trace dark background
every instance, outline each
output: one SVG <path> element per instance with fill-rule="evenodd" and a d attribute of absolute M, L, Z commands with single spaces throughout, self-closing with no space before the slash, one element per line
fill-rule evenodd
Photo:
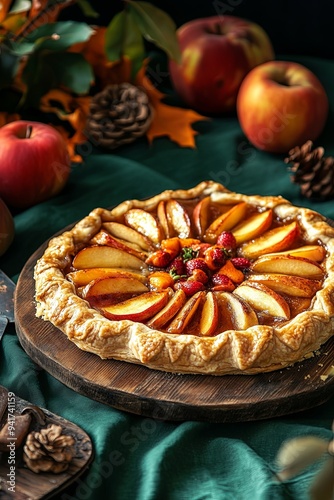
<path fill-rule="evenodd" d="M 192 19 L 216 15 L 232 15 L 249 19 L 261 25 L 267 32 L 273 44 L 276 54 L 303 55 L 334 59 L 334 0 L 323 0 L 317 3 L 313 0 L 198 0 L 184 0 L 172 1 L 155 0 L 150 2 L 162 9 L 172 17 L 177 27 Z M 79 8 L 75 6 L 65 9 L 60 18 L 83 20 L 92 24 L 108 25 L 114 14 L 123 9 L 125 2 L 118 0 L 91 0 L 91 4 L 100 14 L 99 19 L 92 19 L 84 18 Z"/>

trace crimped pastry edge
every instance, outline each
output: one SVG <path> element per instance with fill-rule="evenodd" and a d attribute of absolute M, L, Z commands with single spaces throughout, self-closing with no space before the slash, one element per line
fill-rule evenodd
<path fill-rule="evenodd" d="M 218 375 L 231 374 L 253 374 L 281 369 L 313 355 L 334 333 L 334 229 L 326 223 L 325 218 L 309 208 L 296 207 L 280 196 L 245 195 L 230 191 L 220 184 L 210 181 L 204 181 L 193 188 L 186 190 L 167 190 L 146 200 L 127 200 L 111 210 L 97 208 L 67 231 L 51 239 L 45 252 L 37 262 L 34 270 L 36 310 L 36 316 L 50 322 L 61 331 L 82 350 L 94 353 L 104 359 L 110 358 L 144 365 L 151 368 L 169 372 Z M 66 267 L 70 256 L 78 252 L 100 229 L 103 222 L 114 220 L 131 208 L 151 209 L 161 201 L 173 197 L 184 200 L 209 195 L 216 201 L 227 203 L 241 201 L 260 206 L 273 208 L 279 217 L 287 220 L 297 218 L 303 230 L 306 241 L 321 240 L 327 248 L 326 277 L 322 289 L 316 293 L 311 309 L 301 313 L 281 327 L 257 325 L 243 331 L 228 330 L 214 337 L 200 337 L 184 334 L 170 334 L 151 329 L 143 324 L 127 320 L 119 321 L 109 321 L 75 293 L 75 288 L 64 276 L 62 270 Z"/>

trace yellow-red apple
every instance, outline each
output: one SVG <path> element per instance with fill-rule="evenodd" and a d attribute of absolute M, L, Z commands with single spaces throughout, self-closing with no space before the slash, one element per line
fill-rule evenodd
<path fill-rule="evenodd" d="M 241 84 L 237 100 L 237 113 L 241 128 L 248 139 L 254 146 L 262 150 L 275 153 L 285 153 L 297 145 L 301 145 L 308 140 L 315 140 L 321 133 L 325 125 L 329 107 L 328 99 L 325 89 L 315 74 L 305 67 L 295 62 L 277 61 L 271 61 L 260 65 L 250 71 Z"/>
<path fill-rule="evenodd" d="M 8 206 L 21 209 L 27 208 L 45 200 L 59 193 L 67 182 L 70 172 L 70 160 L 65 141 L 59 132 L 51 126 L 43 123 L 19 120 L 10 123 L 0 128 L 0 195 Z"/>
<path fill-rule="evenodd" d="M 220 114 L 234 109 L 240 84 L 247 73 L 256 66 L 274 58 L 274 52 L 269 37 L 260 26 L 250 21 L 233 16 L 215 16 L 206 18 L 192 20 L 179 28 L 177 33 L 181 54 L 181 62 L 170 61 L 170 76 L 176 91 L 189 106 L 205 114 Z"/>

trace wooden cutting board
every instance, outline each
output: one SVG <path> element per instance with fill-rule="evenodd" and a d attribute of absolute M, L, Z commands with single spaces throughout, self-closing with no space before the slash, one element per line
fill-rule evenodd
<path fill-rule="evenodd" d="M 28 260 L 22 271 L 17 284 L 15 303 L 15 312 L 17 335 L 27 354 L 40 366 L 67 386 L 80 393 L 93 399 L 124 411 L 157 419 L 179 421 L 190 420 L 216 422 L 231 422 L 256 420 L 279 416 L 308 409 L 326 402 L 334 393 L 334 377 L 327 376 L 334 364 L 334 337 L 327 342 L 318 355 L 288 368 L 265 374 L 253 375 L 214 376 L 196 375 L 179 375 L 152 370 L 142 366 L 114 360 L 102 360 L 96 355 L 82 351 L 59 330 L 49 323 L 35 317 L 34 288 L 33 271 L 36 261 L 44 253 L 45 243 Z"/>
<path fill-rule="evenodd" d="M 15 418 L 24 413 L 31 412 L 32 418 L 28 432 L 38 431 L 52 424 L 62 427 L 62 434 L 69 435 L 74 438 L 74 455 L 68 468 L 61 473 L 43 472 L 35 473 L 26 466 L 23 460 L 23 446 L 25 442 L 26 435 L 21 445 L 13 452 L 0 452 L 0 499 L 5 500 L 46 500 L 61 492 L 76 481 L 88 468 L 94 457 L 93 447 L 90 437 L 79 427 L 73 423 L 45 409 L 37 407 L 13 394 L 8 390 L 0 386 L 0 403 L 2 407 L 0 418 L 0 423 L 4 424 L 10 414 L 12 424 L 15 430 Z M 7 408 L 8 392 L 10 397 L 11 406 Z M 39 418 L 35 418 L 34 413 L 38 410 Z M 13 398 L 15 398 L 15 403 L 13 406 Z"/>

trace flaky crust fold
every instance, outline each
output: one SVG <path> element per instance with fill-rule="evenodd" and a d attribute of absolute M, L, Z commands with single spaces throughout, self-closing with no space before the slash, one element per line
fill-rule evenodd
<path fill-rule="evenodd" d="M 150 368 L 179 373 L 223 375 L 228 374 L 253 374 L 271 371 L 291 365 L 313 355 L 334 333 L 334 230 L 321 215 L 309 209 L 296 207 L 280 196 L 249 196 L 232 192 L 221 185 L 211 181 L 205 181 L 190 190 L 165 191 L 147 200 L 135 200 L 125 201 L 112 210 L 97 208 L 67 231 L 51 239 L 42 257 L 37 261 L 34 272 L 35 284 L 36 316 L 50 322 L 61 331 L 82 350 L 91 352 L 105 359 L 111 358 L 144 365 Z M 186 200 L 210 195 L 214 201 L 228 204 L 242 200 L 254 205 L 273 208 L 276 214 L 283 220 L 298 219 L 306 241 L 312 242 L 319 240 L 325 245 L 327 252 L 325 267 L 326 277 L 321 290 L 316 293 L 310 309 L 301 313 L 280 327 L 257 325 L 243 331 L 228 330 L 214 337 L 202 337 L 185 334 L 171 334 L 151 329 L 144 324 L 127 320 L 119 321 L 108 320 L 76 294 L 74 286 L 64 276 L 64 271 L 70 260 L 100 229 L 104 222 L 118 220 L 130 208 L 152 209 L 162 200 L 173 198 Z"/>

